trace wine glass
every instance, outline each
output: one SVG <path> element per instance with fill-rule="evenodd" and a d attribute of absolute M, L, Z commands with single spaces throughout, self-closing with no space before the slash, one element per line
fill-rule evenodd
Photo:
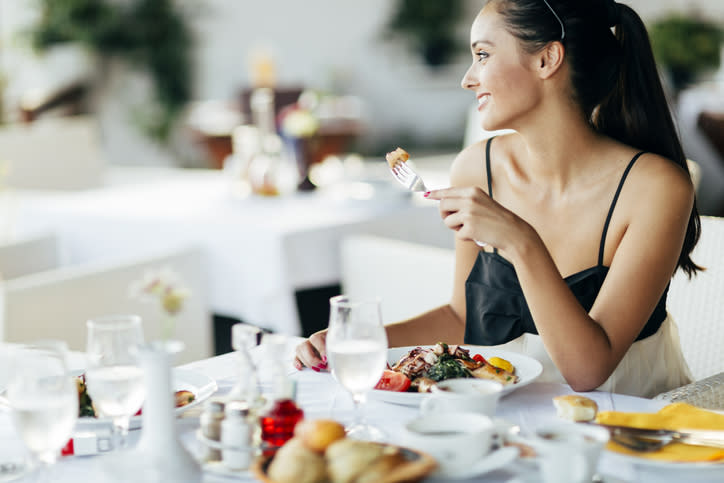
<path fill-rule="evenodd" d="M 40 472 L 38 478 L 43 480 L 48 466 L 55 463 L 62 447 L 66 445 L 71 436 L 79 413 L 78 390 L 74 379 L 68 370 L 66 359 L 68 346 L 63 342 L 55 340 L 44 340 L 21 346 L 14 352 L 11 364 L 12 370 L 6 393 L 7 400 L 10 407 L 13 424 L 24 444 L 31 454 L 32 466 L 37 466 Z"/>
<path fill-rule="evenodd" d="M 387 336 L 381 320 L 380 299 L 368 300 L 357 300 L 345 295 L 330 298 L 330 312 L 329 329 L 326 339 L 327 354 L 331 370 L 335 378 L 351 395 L 354 403 L 355 421 L 346 428 L 347 435 L 352 438 L 376 441 L 382 441 L 387 437 L 382 430 L 366 423 L 362 409 L 366 398 L 366 393 L 374 387 L 379 380 L 386 366 L 387 346 Z"/>
<path fill-rule="evenodd" d="M 136 357 L 139 346 L 144 343 L 141 318 L 135 315 L 112 315 L 93 319 L 87 321 L 87 347 L 88 365 L 85 375 L 87 389 L 99 416 L 111 418 L 113 425 L 113 430 L 118 448 L 124 448 L 128 445 L 126 441 L 131 416 L 138 412 L 142 405 L 145 397 L 143 374 Z"/>

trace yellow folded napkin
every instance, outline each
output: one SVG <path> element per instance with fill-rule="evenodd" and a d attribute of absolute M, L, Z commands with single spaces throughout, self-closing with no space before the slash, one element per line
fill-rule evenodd
<path fill-rule="evenodd" d="M 724 415 L 706 410 L 684 403 L 674 403 L 664 407 L 656 413 L 630 413 L 611 411 L 600 412 L 596 417 L 596 421 L 603 424 L 626 426 L 642 428 L 680 430 L 689 429 L 724 430 Z M 607 448 L 612 451 L 644 458 L 676 462 L 691 462 L 724 461 L 724 449 L 710 447 L 689 445 L 681 443 L 672 443 L 656 451 L 647 453 L 633 451 L 609 441 Z"/>

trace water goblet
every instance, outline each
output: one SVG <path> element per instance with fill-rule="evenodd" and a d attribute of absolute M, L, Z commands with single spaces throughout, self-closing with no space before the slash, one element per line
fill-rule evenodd
<path fill-rule="evenodd" d="M 113 430 L 117 448 L 125 448 L 130 419 L 142 406 L 145 396 L 143 373 L 137 359 L 137 350 L 144 341 L 141 318 L 135 315 L 113 315 L 87 320 L 87 345 L 88 367 L 85 375 L 88 392 L 100 416 L 110 418 L 113 423 Z"/>
<path fill-rule="evenodd" d="M 38 467 L 38 482 L 47 478 L 47 468 L 56 462 L 61 449 L 70 439 L 78 414 L 78 389 L 66 363 L 67 347 L 64 342 L 53 340 L 44 340 L 21 346 L 13 353 L 11 374 L 8 384 L 6 395 L 14 427 L 31 455 L 31 467 Z"/>
<path fill-rule="evenodd" d="M 357 300 L 345 295 L 330 298 L 330 312 L 329 329 L 326 339 L 327 354 L 331 371 L 336 380 L 351 394 L 354 405 L 355 420 L 345 428 L 349 437 L 373 441 L 382 441 L 387 437 L 382 430 L 367 423 L 364 416 L 363 408 L 367 392 L 373 388 L 379 380 L 385 368 L 388 344 L 385 330 L 382 321 L 379 299 Z"/>

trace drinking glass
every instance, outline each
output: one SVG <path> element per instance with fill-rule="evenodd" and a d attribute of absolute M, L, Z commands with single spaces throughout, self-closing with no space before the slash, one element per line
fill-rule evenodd
<path fill-rule="evenodd" d="M 117 448 L 125 448 L 130 419 L 142 406 L 145 396 L 143 373 L 137 359 L 138 348 L 143 342 L 143 335 L 141 317 L 134 315 L 114 315 L 87 320 L 87 346 L 88 366 L 85 374 L 87 389 L 99 416 L 111 418 L 113 425 L 113 430 Z"/>
<path fill-rule="evenodd" d="M 345 295 L 330 298 L 330 312 L 329 329 L 326 339 L 327 354 L 331 371 L 336 380 L 351 394 L 354 405 L 355 419 L 346 429 L 347 435 L 353 438 L 375 441 L 385 440 L 386 436 L 382 430 L 367 423 L 364 417 L 363 408 L 367 392 L 373 388 L 379 380 L 386 366 L 387 346 L 387 337 L 382 321 L 379 299 L 367 300 L 357 300 Z"/>
<path fill-rule="evenodd" d="M 46 340 L 24 345 L 15 351 L 11 362 L 12 370 L 6 394 L 14 426 L 31 456 L 31 467 L 38 467 L 39 471 L 38 480 L 43 479 L 47 476 L 46 468 L 56 462 L 61 448 L 66 445 L 71 436 L 79 412 L 78 391 L 74 379 L 68 370 L 66 361 L 67 347 L 64 342 L 52 340 Z"/>

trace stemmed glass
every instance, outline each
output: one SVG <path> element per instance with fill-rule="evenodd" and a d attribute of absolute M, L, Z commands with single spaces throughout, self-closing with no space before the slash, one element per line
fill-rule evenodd
<path fill-rule="evenodd" d="M 364 418 L 363 405 L 366 399 L 366 393 L 374 387 L 379 380 L 385 368 L 388 343 L 382 320 L 379 300 L 356 300 L 345 295 L 330 298 L 330 312 L 329 329 L 326 339 L 327 355 L 333 376 L 351 395 L 354 403 L 355 421 L 346 428 L 347 435 L 352 438 L 376 441 L 384 440 L 386 436 L 382 430 L 367 423 Z"/>
<path fill-rule="evenodd" d="M 40 471 L 39 479 L 44 478 L 47 466 L 54 464 L 61 449 L 70 439 L 79 412 L 78 393 L 76 384 L 68 369 L 66 361 L 67 347 L 64 342 L 53 340 L 45 340 L 22 346 L 14 353 L 11 365 L 13 366 L 6 394 L 11 411 L 13 423 L 24 444 L 31 454 L 33 466 L 37 465 Z"/>
<path fill-rule="evenodd" d="M 137 353 L 139 346 L 144 343 L 141 318 L 135 315 L 114 315 L 87 320 L 87 346 L 88 366 L 85 375 L 88 392 L 100 416 L 111 418 L 113 423 L 113 430 L 118 448 L 125 448 L 130 419 L 142 406 L 145 396 L 143 372 L 137 361 Z"/>

